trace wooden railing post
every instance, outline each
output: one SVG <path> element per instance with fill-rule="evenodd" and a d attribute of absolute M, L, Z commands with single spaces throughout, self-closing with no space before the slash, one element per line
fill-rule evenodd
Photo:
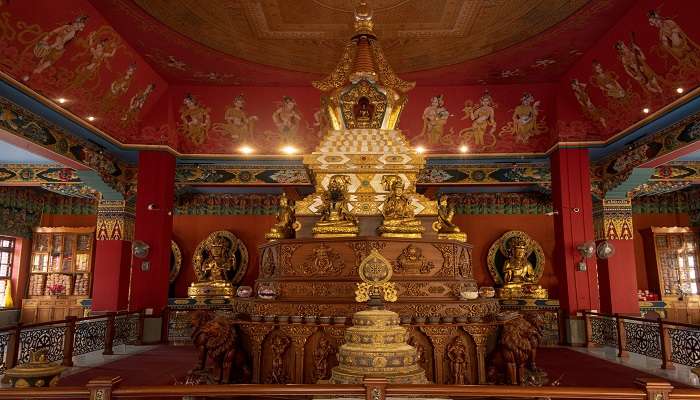
<path fill-rule="evenodd" d="M 166 344 L 169 342 L 169 326 L 170 312 L 170 308 L 166 306 L 163 310 L 161 314 L 162 321 L 161 332 L 161 343 Z"/>
<path fill-rule="evenodd" d="M 671 339 L 668 326 L 664 324 L 663 319 L 658 320 L 662 357 L 662 369 L 674 369 L 675 367 L 672 361 L 672 352 L 673 352 Z"/>
<path fill-rule="evenodd" d="M 112 396 L 112 392 L 123 380 L 119 377 L 99 377 L 89 381 L 86 386 L 90 392 L 89 400 L 111 400 Z"/>
<path fill-rule="evenodd" d="M 624 317 L 622 317 L 618 314 L 615 314 L 614 317 L 616 322 L 617 330 L 617 338 L 618 352 L 617 356 L 623 358 L 628 357 L 628 352 L 625 350 L 626 346 L 626 337 L 624 323 Z"/>
<path fill-rule="evenodd" d="M 137 323 L 137 334 L 136 345 L 143 345 L 143 338 L 145 322 L 145 312 L 146 311 L 142 310 L 139 313 Z"/>
<path fill-rule="evenodd" d="M 365 387 L 365 391 L 366 395 L 365 400 L 386 400 L 386 387 L 388 383 L 387 379 L 383 378 L 366 378 L 363 380 L 363 384 Z"/>
<path fill-rule="evenodd" d="M 6 369 L 10 369 L 17 365 L 17 363 L 19 356 L 20 342 L 21 324 L 20 322 L 9 335 L 7 346 L 7 351 L 5 357 L 5 361 Z"/>
<path fill-rule="evenodd" d="M 584 311 L 583 316 L 584 314 L 585 330 L 585 335 L 586 347 L 589 348 L 594 347 L 594 344 L 592 340 L 592 324 L 591 315 L 586 311 Z"/>
<path fill-rule="evenodd" d="M 62 364 L 63 366 L 72 367 L 73 365 L 73 355 L 74 343 L 76 328 L 76 316 L 66 316 L 66 328 L 64 336 L 63 351 L 63 359 Z"/>
<path fill-rule="evenodd" d="M 113 355 L 113 344 L 115 333 L 115 318 L 116 312 L 108 312 L 107 315 L 107 324 L 105 334 L 105 344 L 104 348 L 103 355 Z"/>
<path fill-rule="evenodd" d="M 673 386 L 670 383 L 659 378 L 636 378 L 634 384 L 638 387 L 646 392 L 648 400 L 668 400 L 670 392 L 673 390 Z"/>

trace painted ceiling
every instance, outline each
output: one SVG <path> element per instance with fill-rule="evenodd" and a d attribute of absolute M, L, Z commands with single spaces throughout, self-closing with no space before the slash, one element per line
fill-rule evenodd
<path fill-rule="evenodd" d="M 324 118 L 320 111 L 319 92 L 309 85 L 333 67 L 350 31 L 352 1 L 330 0 L 281 1 L 212 0 L 205 3 L 192 0 L 63 0 L 59 9 L 54 0 L 0 1 L 0 71 L 16 81 L 12 84 L 44 97 L 51 108 L 68 110 L 105 140 L 122 149 L 159 145 L 193 157 L 230 156 L 244 145 L 254 146 L 256 155 L 279 155 L 282 146 L 291 143 L 305 151 L 312 150 L 324 133 Z M 459 155 L 461 147 L 485 157 L 542 156 L 558 142 L 600 144 L 646 118 L 642 110 L 656 111 L 690 93 L 700 83 L 700 25 L 694 22 L 698 4 L 681 0 L 554 1 L 485 0 L 461 1 L 374 0 L 376 26 L 389 61 L 405 79 L 418 81 L 398 126 L 415 145 L 425 147 L 430 155 Z M 621 57 L 614 46 L 620 41 L 633 50 L 633 57 Z M 649 11 L 662 14 L 663 29 L 650 23 Z M 602 64 L 603 73 L 592 70 L 593 63 Z M 654 74 L 657 84 L 643 82 Z M 1 115 L 11 125 L 11 114 Z"/>
<path fill-rule="evenodd" d="M 194 0 L 94 0 L 90 1 L 130 43 L 149 60 L 161 74 L 171 81 L 255 85 L 307 85 L 310 80 L 333 69 L 351 32 L 353 0 L 258 1 L 211 0 L 203 8 L 201 2 Z M 595 0 L 474 0 L 470 1 L 452 0 L 376 0 L 372 2 L 377 31 L 388 59 L 397 71 L 421 84 L 457 84 L 555 81 L 607 30 L 635 3 L 630 0 L 607 1 Z M 262 68 L 248 75 L 254 65 Z"/>

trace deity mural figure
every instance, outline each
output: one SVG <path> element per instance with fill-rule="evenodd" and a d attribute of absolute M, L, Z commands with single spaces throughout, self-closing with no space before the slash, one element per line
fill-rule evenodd
<path fill-rule="evenodd" d="M 278 108 L 274 112 L 272 116 L 273 121 L 283 142 L 287 143 L 295 139 L 297 134 L 302 117 L 297 107 L 296 101 L 292 98 L 288 96 L 284 96 L 282 101 Z"/>
<path fill-rule="evenodd" d="M 472 135 L 474 140 L 474 145 L 480 147 L 485 145 L 484 139 L 487 134 L 492 137 L 495 145 L 495 138 L 493 134 L 496 129 L 495 112 L 495 105 L 491 95 L 487 91 L 480 97 L 478 105 L 474 105 L 471 100 L 467 100 L 463 109 L 464 115 L 461 120 L 470 119 L 472 123 L 471 127 L 465 129 L 460 132 L 460 136 L 468 135 Z"/>
<path fill-rule="evenodd" d="M 591 120 L 599 122 L 604 127 L 606 127 L 606 121 L 599 110 L 592 102 L 586 90 L 587 85 L 581 82 L 577 79 L 571 79 L 571 87 L 584 115 Z"/>
<path fill-rule="evenodd" d="M 617 74 L 612 71 L 608 71 L 604 70 L 602 65 L 599 61 L 595 60 L 592 62 L 593 74 L 590 79 L 591 83 L 596 86 L 608 97 L 619 101 L 626 98 L 627 94 L 619 82 Z"/>
<path fill-rule="evenodd" d="M 227 274 L 235 266 L 235 256 L 231 248 L 231 244 L 225 237 L 217 236 L 212 242 L 209 248 L 209 257 L 204 260 L 201 269 L 204 281 L 227 281 Z"/>
<path fill-rule="evenodd" d="M 295 237 L 295 229 L 298 223 L 295 214 L 294 205 L 289 202 L 285 194 L 282 194 L 279 200 L 279 203 L 277 215 L 277 221 L 265 236 L 267 240 L 287 239 Z"/>
<path fill-rule="evenodd" d="M 214 130 L 234 140 L 238 140 L 244 142 L 249 142 L 253 137 L 255 121 L 259 120 L 257 116 L 248 116 L 244 109 L 245 107 L 245 97 L 241 94 L 236 96 L 232 105 L 227 108 L 224 118 L 226 123 L 214 123 Z"/>
<path fill-rule="evenodd" d="M 322 108 L 320 108 L 313 114 L 314 120 L 313 126 L 317 129 L 316 132 L 319 138 L 323 137 L 330 128 L 330 124 L 326 110 Z"/>
<path fill-rule="evenodd" d="M 181 120 L 180 129 L 191 142 L 196 145 L 201 145 L 205 140 L 211 126 L 210 109 L 203 106 L 198 101 L 193 95 L 187 94 L 183 100 L 183 104 L 180 109 L 180 118 Z"/>
<path fill-rule="evenodd" d="M 39 74 L 51 66 L 62 57 L 65 51 L 65 46 L 71 42 L 76 36 L 80 32 L 85 28 L 88 18 L 87 16 L 79 16 L 72 22 L 59 27 L 46 34 L 38 41 L 34 47 L 33 52 L 35 56 L 39 60 L 37 65 L 32 72 L 35 74 Z"/>
<path fill-rule="evenodd" d="M 148 98 L 155 88 L 155 84 L 149 84 L 143 91 L 143 92 L 135 94 L 131 99 L 127 110 L 121 118 L 122 124 L 125 126 L 133 125 L 138 119 L 139 114 L 146 102 Z"/>
<path fill-rule="evenodd" d="M 452 222 L 452 220 L 455 214 L 455 206 L 449 202 L 447 196 L 443 195 L 439 197 L 437 210 L 438 212 L 437 221 L 433 225 L 433 230 L 438 233 L 438 238 L 445 239 L 451 239 L 455 240 L 466 241 L 466 234 L 461 232 L 460 228 Z"/>
<path fill-rule="evenodd" d="M 88 37 L 88 49 L 91 57 L 89 62 L 78 67 L 73 80 L 70 85 L 72 88 L 78 88 L 82 86 L 87 82 L 94 80 L 97 76 L 100 68 L 108 59 L 113 57 L 116 53 L 119 43 L 116 39 L 106 35 L 112 35 L 107 31 L 100 30 L 91 33 Z"/>
<path fill-rule="evenodd" d="M 384 201 L 382 210 L 383 220 L 382 224 L 378 229 L 379 233 L 385 237 L 401 237 L 420 238 L 424 229 L 420 221 L 415 218 L 414 209 L 411 198 L 405 192 L 405 186 L 403 181 L 399 176 L 393 175 L 389 175 L 384 177 L 382 182 L 389 193 Z"/>
<path fill-rule="evenodd" d="M 507 243 L 508 257 L 503 266 L 504 279 L 505 285 L 513 284 L 534 283 L 536 276 L 532 264 L 527 260 L 529 247 L 527 242 L 519 238 L 514 238 Z"/>
<path fill-rule="evenodd" d="M 514 135 L 517 142 L 522 143 L 527 143 L 531 137 L 538 135 L 547 131 L 547 127 L 544 120 L 539 120 L 539 108 L 540 102 L 535 100 L 532 94 L 525 92 L 521 99 L 521 104 L 517 106 L 514 110 L 512 118 L 512 122 L 502 128 L 501 135 L 508 133 Z"/>
<path fill-rule="evenodd" d="M 425 108 L 422 116 L 423 122 L 423 128 L 421 134 L 421 136 L 426 138 L 428 144 L 437 144 L 443 136 L 444 131 L 444 127 L 450 115 L 449 112 L 444 105 L 444 100 L 443 95 L 431 97 L 431 104 Z"/>
<path fill-rule="evenodd" d="M 357 219 L 351 214 L 347 207 L 348 193 L 348 187 L 350 183 L 350 177 L 346 175 L 334 175 L 330 177 L 328 188 L 322 195 L 321 217 L 316 223 L 312 230 L 315 237 L 339 237 L 356 236 L 359 231 Z"/>
<path fill-rule="evenodd" d="M 681 69 L 688 70 L 696 69 L 700 67 L 700 47 L 693 41 L 688 36 L 676 22 L 669 18 L 664 18 L 654 10 L 648 11 L 648 18 L 650 25 L 659 29 L 659 40 L 663 49 L 674 58 Z"/>
<path fill-rule="evenodd" d="M 457 385 L 464 385 L 467 371 L 467 350 L 464 344 L 460 340 L 456 340 L 447 347 L 447 354 L 451 371 L 451 383 Z"/>
<path fill-rule="evenodd" d="M 662 93 L 663 91 L 659 83 L 659 79 L 657 75 L 646 62 L 646 58 L 642 50 L 638 47 L 636 43 L 631 42 L 631 48 L 626 45 L 624 41 L 617 41 L 615 47 L 618 53 L 618 57 L 623 66 L 626 73 L 637 82 L 645 90 L 651 93 L 658 94 Z"/>
<path fill-rule="evenodd" d="M 102 103 L 102 110 L 108 112 L 113 108 L 118 98 L 119 98 L 128 92 L 136 70 L 136 64 L 130 64 L 125 71 L 124 75 L 114 80 L 110 85 L 109 89 L 103 98 Z"/>

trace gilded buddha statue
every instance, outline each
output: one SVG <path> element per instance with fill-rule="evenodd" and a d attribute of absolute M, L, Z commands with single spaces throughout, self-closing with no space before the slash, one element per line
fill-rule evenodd
<path fill-rule="evenodd" d="M 383 177 L 385 186 L 390 192 L 384 202 L 382 211 L 383 219 L 382 225 L 378 228 L 378 232 L 384 237 L 421 238 L 424 229 L 420 221 L 415 218 L 413 206 L 410 197 L 405 194 L 405 188 L 403 180 L 399 176 L 393 175 Z"/>
<path fill-rule="evenodd" d="M 269 240 L 288 239 L 294 239 L 296 230 L 299 228 L 299 224 L 296 218 L 294 205 L 290 203 L 286 195 L 282 194 L 279 201 L 278 211 L 276 217 L 277 221 L 271 228 L 269 232 L 265 234 L 265 238 Z"/>
<path fill-rule="evenodd" d="M 193 297 L 226 297 L 233 296 L 234 292 L 232 281 L 239 281 L 245 271 L 239 264 L 247 263 L 247 254 L 242 256 L 246 259 L 238 262 L 236 255 L 240 243 L 230 232 L 219 231 L 211 234 L 197 246 L 193 259 L 193 267 L 196 277 L 196 282 L 192 283 L 188 289 L 188 296 Z"/>
<path fill-rule="evenodd" d="M 334 175 L 330 177 L 328 188 L 322 195 L 321 217 L 316 223 L 312 230 L 314 237 L 351 237 L 356 236 L 359 232 L 358 221 L 350 212 L 347 207 L 348 187 L 350 180 L 349 176 L 345 175 Z"/>
<path fill-rule="evenodd" d="M 460 228 L 452 222 L 452 220 L 455 214 L 455 205 L 448 202 L 448 197 L 444 195 L 439 197 L 437 209 L 438 213 L 437 220 L 433 224 L 433 230 L 437 232 L 439 239 L 451 239 L 466 242 L 467 238 L 466 233 L 461 232 Z"/>
<path fill-rule="evenodd" d="M 506 246 L 508 259 L 503 263 L 503 287 L 499 289 L 499 296 L 509 298 L 520 298 L 524 297 L 547 298 L 547 291 L 537 284 L 538 277 L 534 267 L 528 259 L 528 255 L 532 252 L 531 246 L 527 241 L 520 237 L 515 237 L 507 242 Z"/>

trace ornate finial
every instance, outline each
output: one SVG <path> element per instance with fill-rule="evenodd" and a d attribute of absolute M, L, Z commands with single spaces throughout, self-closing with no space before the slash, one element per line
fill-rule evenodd
<path fill-rule="evenodd" d="M 372 11 L 365 0 L 359 2 L 358 6 L 355 8 L 354 15 L 355 19 L 354 26 L 356 34 L 374 35 L 373 28 Z"/>
<path fill-rule="evenodd" d="M 363 302 L 367 301 L 371 309 L 380 309 L 383 305 L 382 298 L 384 301 L 395 302 L 397 299 L 397 291 L 395 285 L 390 282 L 393 272 L 392 264 L 375 249 L 363 259 L 358 269 L 360 277 L 363 282 L 357 284 L 357 288 L 355 292 L 357 302 Z"/>

